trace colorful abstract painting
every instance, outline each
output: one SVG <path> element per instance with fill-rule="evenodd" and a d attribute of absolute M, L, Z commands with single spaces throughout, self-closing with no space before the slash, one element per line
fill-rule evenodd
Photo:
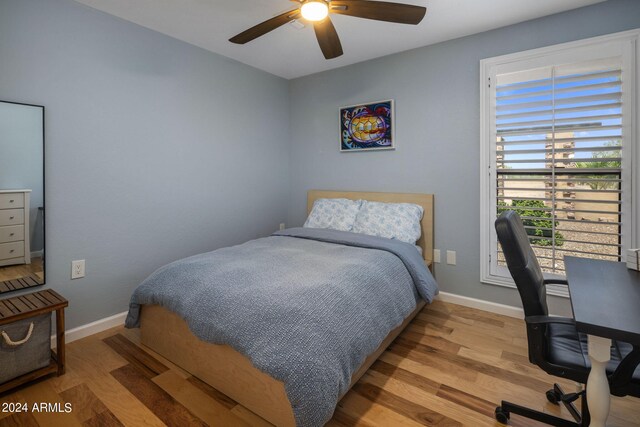
<path fill-rule="evenodd" d="M 394 149 L 393 130 L 393 100 L 382 101 L 340 108 L 340 133 L 341 135 L 340 150 L 344 152 L 353 151 L 366 151 L 373 150 Z"/>

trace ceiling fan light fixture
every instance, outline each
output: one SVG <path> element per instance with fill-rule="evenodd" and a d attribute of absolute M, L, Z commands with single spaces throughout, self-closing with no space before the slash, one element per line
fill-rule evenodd
<path fill-rule="evenodd" d="M 309 21 L 314 22 L 321 21 L 327 17 L 329 11 L 327 3 L 323 0 L 310 0 L 301 5 L 301 13 L 303 18 Z"/>

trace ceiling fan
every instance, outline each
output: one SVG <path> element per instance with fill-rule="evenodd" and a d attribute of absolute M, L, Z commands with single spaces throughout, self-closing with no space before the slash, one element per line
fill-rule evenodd
<path fill-rule="evenodd" d="M 416 25 L 420 23 L 426 12 L 426 8 L 413 5 L 380 1 L 362 0 L 290 0 L 296 3 L 300 3 L 299 7 L 281 14 L 265 21 L 233 37 L 229 41 L 238 44 L 244 44 L 257 38 L 285 24 L 301 17 L 312 22 L 319 45 L 326 59 L 331 59 L 341 56 L 343 52 L 339 37 L 329 16 L 331 13 L 382 21 Z"/>

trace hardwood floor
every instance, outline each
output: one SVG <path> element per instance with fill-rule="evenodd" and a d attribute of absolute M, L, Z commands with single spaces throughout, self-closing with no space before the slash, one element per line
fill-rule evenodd
<path fill-rule="evenodd" d="M 20 264 L 0 267 L 0 280 L 5 281 L 27 276 L 34 277 L 41 281 L 43 274 L 43 266 L 41 257 L 33 257 L 30 264 Z"/>
<path fill-rule="evenodd" d="M 31 259 L 31 264 L 23 264 L 0 267 L 0 294 L 8 291 L 30 287 L 39 285 L 43 283 L 43 273 L 42 257 L 35 257 Z"/>
<path fill-rule="evenodd" d="M 437 302 L 425 308 L 411 324 L 341 401 L 329 426 L 501 426 L 493 419 L 493 411 L 500 400 L 505 399 L 569 418 L 568 412 L 547 402 L 544 393 L 555 379 L 528 363 L 524 325 L 522 321 L 456 305 Z M 204 426 L 265 426 L 269 424 L 232 400 L 152 352 L 140 347 L 137 330 L 126 330 L 120 327 L 72 343 L 67 346 L 67 373 L 61 377 L 53 377 L 0 397 L 0 402 L 28 403 L 29 413 L 0 412 L 0 426 Z M 640 426 L 640 399 L 614 397 L 608 427 Z M 65 403 L 71 403 L 71 413 L 32 412 L 32 405 L 39 402 L 58 403 L 63 412 Z M 511 426 L 537 426 L 542 425 L 513 415 Z M 571 383 L 561 382 L 568 391 L 574 387 Z"/>

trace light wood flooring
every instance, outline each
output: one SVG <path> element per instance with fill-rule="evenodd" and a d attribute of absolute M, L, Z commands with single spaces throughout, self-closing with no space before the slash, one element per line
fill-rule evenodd
<path fill-rule="evenodd" d="M 42 285 L 44 276 L 42 258 L 40 257 L 33 257 L 30 264 L 23 264 L 0 267 L 0 294 L 14 290 L 35 286 Z"/>
<path fill-rule="evenodd" d="M 341 400 L 329 426 L 501 426 L 493 418 L 494 408 L 502 398 L 569 418 L 567 412 L 547 402 L 544 393 L 555 379 L 528 363 L 524 321 L 451 304 L 436 302 L 426 307 L 345 397 Z M 0 397 L 0 402 L 53 403 L 71 403 L 73 410 L 68 414 L 36 412 L 22 413 L 0 413 L 0 426 L 188 426 L 265 426 L 270 425 L 235 402 L 153 353 L 139 346 L 138 330 L 113 329 L 69 344 L 67 348 L 67 372 L 64 376 L 50 378 Z M 608 427 L 640 426 L 640 399 L 614 397 Z M 512 415 L 511 426 L 536 426 L 540 424 Z M 567 391 L 574 385 L 563 381 Z"/>

